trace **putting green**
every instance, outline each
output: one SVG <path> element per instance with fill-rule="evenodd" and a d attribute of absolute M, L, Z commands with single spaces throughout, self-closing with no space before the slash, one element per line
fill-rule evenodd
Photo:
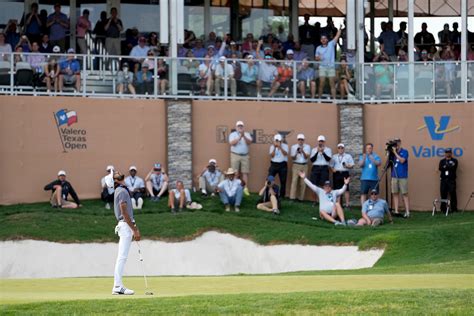
<path fill-rule="evenodd" d="M 127 286 L 135 290 L 137 294 L 128 298 L 161 297 L 249 293 L 279 293 L 325 291 L 366 290 L 433 289 L 474 289 L 474 274 L 412 274 L 407 275 L 303 275 L 299 276 L 281 275 L 209 277 L 154 277 L 148 279 L 149 288 L 154 292 L 155 296 L 144 296 L 144 278 L 134 277 L 127 277 L 124 281 Z M 66 278 L 64 279 L 34 279 L 14 280 L 4 279 L 0 280 L 0 304 L 18 304 L 43 301 L 109 299 L 112 298 L 111 291 L 113 280 L 109 278 Z M 125 299 L 122 295 L 119 299 Z"/>

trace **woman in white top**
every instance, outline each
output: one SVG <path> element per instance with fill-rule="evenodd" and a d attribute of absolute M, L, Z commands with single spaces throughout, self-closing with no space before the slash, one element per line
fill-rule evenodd
<path fill-rule="evenodd" d="M 12 51 L 11 45 L 8 43 L 6 43 L 6 38 L 4 33 L 2 31 L 0 34 L 0 52 L 1 60 L 8 61 L 9 61 L 9 58 L 10 54 Z"/>

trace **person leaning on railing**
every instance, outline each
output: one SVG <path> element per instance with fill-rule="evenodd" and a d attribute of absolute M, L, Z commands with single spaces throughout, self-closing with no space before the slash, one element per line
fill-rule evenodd
<path fill-rule="evenodd" d="M 59 91 L 61 94 L 65 84 L 73 84 L 74 86 L 75 92 L 80 92 L 81 86 L 81 67 L 79 61 L 74 57 L 75 52 L 73 48 L 69 48 L 67 52 L 67 59 L 61 62 L 60 62 L 59 66 L 60 70 L 59 75 L 59 81 L 58 85 Z"/>
<path fill-rule="evenodd" d="M 247 52 L 245 58 L 246 62 L 241 62 L 241 71 L 242 75 L 238 83 L 238 89 L 244 96 L 255 95 L 255 90 L 257 79 L 258 72 L 258 68 L 254 61 L 254 57 Z"/>

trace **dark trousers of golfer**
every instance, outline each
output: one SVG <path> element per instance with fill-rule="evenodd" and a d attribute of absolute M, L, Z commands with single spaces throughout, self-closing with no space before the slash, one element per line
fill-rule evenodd
<path fill-rule="evenodd" d="M 116 261 L 114 275 L 114 287 L 111 294 L 133 295 L 134 291 L 125 287 L 122 280 L 124 268 L 127 260 L 129 251 L 134 236 L 136 240 L 140 240 L 140 234 L 134 222 L 132 205 L 129 191 L 122 182 L 118 178 L 114 180 L 120 184 L 115 188 L 114 201 L 114 212 L 118 222 L 116 228 L 116 232 L 120 238 L 119 243 L 117 259 Z"/>

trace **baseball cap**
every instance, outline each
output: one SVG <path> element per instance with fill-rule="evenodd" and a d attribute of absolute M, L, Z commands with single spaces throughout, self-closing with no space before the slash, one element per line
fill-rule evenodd
<path fill-rule="evenodd" d="M 160 169 L 161 171 L 161 164 L 159 163 L 155 163 L 154 165 L 154 169 Z"/>
<path fill-rule="evenodd" d="M 230 44 L 231 45 L 236 45 L 236 42 L 235 41 L 231 41 Z"/>
<path fill-rule="evenodd" d="M 373 193 L 378 194 L 378 193 L 377 189 L 372 189 L 371 191 L 371 195 Z"/>
<path fill-rule="evenodd" d="M 305 137 L 304 134 L 298 134 L 297 137 L 298 141 L 299 139 L 303 139 L 304 141 Z"/>
<path fill-rule="evenodd" d="M 67 53 L 75 53 L 75 50 L 73 48 L 69 48 L 67 51 Z"/>
<path fill-rule="evenodd" d="M 146 68 L 149 69 L 149 67 L 148 63 L 144 62 L 143 64 L 142 62 L 142 68 Z"/>
<path fill-rule="evenodd" d="M 222 62 L 223 62 L 227 59 L 226 58 L 225 56 L 221 56 L 220 58 L 219 56 L 219 61 Z"/>
<path fill-rule="evenodd" d="M 327 180 L 324 182 L 324 186 L 329 185 L 327 186 L 331 186 L 331 181 Z"/>
<path fill-rule="evenodd" d="M 288 49 L 286 53 L 287 55 L 291 55 L 289 54 L 294 55 L 294 51 L 292 49 Z"/>
<path fill-rule="evenodd" d="M 264 51 L 269 50 L 271 51 L 273 49 L 271 47 L 267 46 L 265 48 L 264 46 Z"/>
<path fill-rule="evenodd" d="M 216 47 L 214 45 L 210 45 L 206 48 L 209 49 L 213 49 Z"/>
<path fill-rule="evenodd" d="M 109 165 L 106 167 L 106 171 L 114 170 L 114 166 L 113 165 Z"/>
<path fill-rule="evenodd" d="M 250 54 L 246 56 L 246 59 L 252 59 L 250 60 L 254 59 L 253 55 Z"/>
<path fill-rule="evenodd" d="M 125 61 L 122 65 L 122 69 L 124 67 L 129 67 L 129 64 L 126 62 Z"/>
<path fill-rule="evenodd" d="M 244 125 L 243 121 L 237 121 L 236 124 L 236 126 L 244 126 Z"/>
<path fill-rule="evenodd" d="M 282 141 L 282 136 L 280 134 L 276 134 L 275 136 L 274 134 L 274 140 L 277 141 Z"/>
<path fill-rule="evenodd" d="M 319 141 L 326 141 L 325 136 L 323 135 L 319 135 L 317 139 Z"/>
<path fill-rule="evenodd" d="M 64 170 L 60 170 L 58 173 L 58 176 L 63 176 L 61 175 L 66 176 L 66 172 Z"/>
<path fill-rule="evenodd" d="M 342 143 L 340 143 L 336 146 L 339 148 L 340 147 L 345 148 L 345 145 Z"/>
<path fill-rule="evenodd" d="M 137 167 L 135 166 L 130 166 L 129 171 L 133 170 L 137 171 Z"/>
<path fill-rule="evenodd" d="M 216 164 L 217 163 L 216 159 L 210 159 L 209 162 L 209 164 Z"/>
<path fill-rule="evenodd" d="M 445 153 L 452 153 L 452 149 L 450 148 L 446 148 L 445 151 Z"/>
<path fill-rule="evenodd" d="M 267 181 L 273 182 L 275 180 L 274 176 L 270 175 L 267 177 Z"/>
<path fill-rule="evenodd" d="M 56 45 L 57 46 L 54 46 L 52 50 L 54 54 L 55 53 L 60 53 L 61 51 L 60 47 Z"/>

